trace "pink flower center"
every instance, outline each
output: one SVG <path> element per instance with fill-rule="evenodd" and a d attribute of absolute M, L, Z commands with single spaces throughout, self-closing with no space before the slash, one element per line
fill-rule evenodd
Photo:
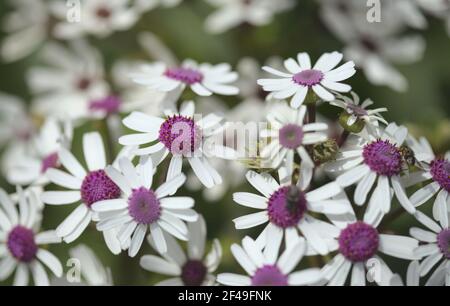
<path fill-rule="evenodd" d="M 206 277 L 207 273 L 207 269 L 203 263 L 204 262 L 202 262 L 198 260 L 188 260 L 182 268 L 181 278 L 185 286 L 201 286 L 203 283 Z"/>
<path fill-rule="evenodd" d="M 400 174 L 402 169 L 402 156 L 399 149 L 395 145 L 391 143 L 387 140 L 378 140 L 366 145 L 363 150 L 363 155 L 364 161 L 370 168 L 373 171 L 380 175 L 387 176 L 392 176 Z"/>
<path fill-rule="evenodd" d="M 438 245 L 440 250 L 446 259 L 450 259 L 450 228 L 444 230 L 438 234 Z"/>
<path fill-rule="evenodd" d="M 265 265 L 257 270 L 253 276 L 251 282 L 252 286 L 288 286 L 288 277 L 280 271 L 278 267 L 274 265 Z"/>
<path fill-rule="evenodd" d="M 279 141 L 282 146 L 289 149 L 296 149 L 302 145 L 302 142 L 304 137 L 304 133 L 302 127 L 298 125 L 294 124 L 288 124 L 284 126 L 279 130 Z"/>
<path fill-rule="evenodd" d="M 313 69 L 307 69 L 309 70 L 304 70 L 298 73 L 293 76 L 293 81 L 298 84 L 304 86 L 311 87 L 318 84 L 323 80 L 324 76 L 323 72 Z"/>
<path fill-rule="evenodd" d="M 200 128 L 195 123 L 193 119 L 178 115 L 170 117 L 161 125 L 159 133 L 159 139 L 171 153 L 186 156 L 196 151 L 201 146 L 202 138 L 202 134 Z"/>
<path fill-rule="evenodd" d="M 36 256 L 38 249 L 37 245 L 36 245 L 34 232 L 32 230 L 22 226 L 15 226 L 11 231 L 8 236 L 7 242 L 7 246 L 10 252 L 14 258 L 21 262 L 28 263 L 32 261 Z"/>
<path fill-rule="evenodd" d="M 363 222 L 357 222 L 347 226 L 341 233 L 339 237 L 339 251 L 343 256 L 352 262 L 363 262 L 373 257 L 377 252 L 379 245 L 379 235 L 377 230 L 373 227 Z"/>
<path fill-rule="evenodd" d="M 200 83 L 203 79 L 204 77 L 202 73 L 194 69 L 189 68 L 177 67 L 177 68 L 166 69 L 165 75 L 166 76 L 171 79 L 179 81 L 189 85 L 192 85 L 196 83 Z"/>
<path fill-rule="evenodd" d="M 83 203 L 90 207 L 95 203 L 102 201 L 108 200 L 117 199 L 121 196 L 121 191 L 119 187 L 107 176 L 104 170 L 100 170 L 91 172 L 87 175 L 83 181 L 81 188 L 81 195 Z"/>
<path fill-rule="evenodd" d="M 120 98 L 115 96 L 108 96 L 107 98 L 92 101 L 90 102 L 89 109 L 92 111 L 102 111 L 108 114 L 111 114 L 118 113 L 120 109 L 122 102 Z"/>
<path fill-rule="evenodd" d="M 307 209 L 307 202 L 304 193 L 295 186 L 284 186 L 271 195 L 268 204 L 268 213 L 270 222 L 282 228 L 295 227 L 303 217 Z"/>
<path fill-rule="evenodd" d="M 450 163 L 448 160 L 444 159 L 435 159 L 431 164 L 431 169 L 430 171 L 432 175 L 433 180 L 438 183 L 445 190 L 449 192 L 450 192 Z"/>
<path fill-rule="evenodd" d="M 128 200 L 128 208 L 130 216 L 139 224 L 152 224 L 160 218 L 161 214 L 161 208 L 160 203 L 154 192 L 150 190 L 143 187 L 134 190 Z"/>

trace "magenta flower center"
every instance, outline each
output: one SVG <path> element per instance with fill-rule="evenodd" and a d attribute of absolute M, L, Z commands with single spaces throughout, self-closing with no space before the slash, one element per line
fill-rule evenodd
<path fill-rule="evenodd" d="M 373 171 L 380 175 L 387 176 L 392 176 L 400 174 L 402 167 L 402 157 L 399 149 L 395 145 L 391 143 L 387 140 L 378 140 L 366 145 L 363 150 L 363 155 L 364 161 L 370 168 Z"/>
<path fill-rule="evenodd" d="M 281 145 L 285 148 L 292 149 L 296 149 L 301 146 L 304 137 L 304 133 L 302 127 L 298 125 L 294 124 L 288 124 L 284 126 L 279 130 L 279 141 Z"/>
<path fill-rule="evenodd" d="M 149 224 L 153 223 L 159 219 L 161 215 L 161 208 L 160 203 L 157 197 L 153 191 L 148 189 L 144 187 L 138 189 L 134 189 L 131 195 L 128 200 L 128 208 L 130 216 L 139 224 Z"/>
<path fill-rule="evenodd" d="M 304 86 L 311 87 L 318 84 L 323 80 L 324 76 L 323 72 L 313 69 L 307 69 L 309 70 L 304 70 L 298 73 L 293 76 L 293 81 L 298 84 Z"/>
<path fill-rule="evenodd" d="M 445 258 L 450 259 L 450 228 L 444 230 L 438 234 L 438 246 Z"/>
<path fill-rule="evenodd" d="M 189 85 L 192 85 L 196 83 L 200 83 L 203 79 L 204 77 L 202 73 L 194 69 L 188 68 L 179 67 L 177 68 L 167 69 L 165 73 L 165 76 L 171 79 L 179 81 Z"/>
<path fill-rule="evenodd" d="M 257 270 L 254 274 L 251 280 L 252 286 L 288 286 L 288 279 L 287 275 L 283 274 L 277 266 L 271 265 L 265 265 Z"/>
<path fill-rule="evenodd" d="M 120 109 L 122 102 L 120 98 L 116 96 L 109 96 L 107 97 L 102 99 L 96 100 L 90 102 L 89 109 L 92 111 L 102 111 L 108 114 L 111 114 L 118 113 Z"/>
<path fill-rule="evenodd" d="M 170 117 L 161 125 L 159 133 L 159 139 L 172 154 L 182 155 L 186 156 L 196 151 L 200 147 L 202 140 L 202 134 L 200 128 L 195 123 L 193 119 L 179 115 Z"/>
<path fill-rule="evenodd" d="M 281 188 L 271 195 L 268 204 L 268 213 L 270 222 L 282 228 L 286 228 L 296 226 L 303 217 L 307 209 L 307 202 L 304 193 L 295 186 L 286 186 Z"/>
<path fill-rule="evenodd" d="M 204 262 L 202 262 L 198 260 L 188 260 L 182 268 L 181 278 L 185 286 L 201 286 L 203 283 L 206 277 L 207 273 L 207 269 L 203 263 Z"/>
<path fill-rule="evenodd" d="M 38 249 L 37 245 L 36 245 L 34 232 L 30 229 L 26 228 L 22 226 L 15 226 L 11 231 L 8 236 L 7 242 L 7 246 L 10 252 L 14 258 L 21 262 L 28 263 L 32 261 L 36 256 Z"/>
<path fill-rule="evenodd" d="M 48 169 L 53 168 L 58 168 L 59 166 L 59 158 L 57 153 L 52 153 L 42 159 L 41 166 L 41 174 L 45 174 Z"/>
<path fill-rule="evenodd" d="M 341 233 L 339 237 L 339 251 L 344 257 L 352 262 L 363 262 L 373 257 L 377 252 L 379 245 L 379 235 L 377 230 L 373 227 L 363 222 L 357 222 L 347 226 Z"/>
<path fill-rule="evenodd" d="M 430 171 L 432 175 L 433 180 L 438 183 L 444 189 L 449 192 L 450 192 L 450 163 L 448 160 L 444 159 L 435 159 L 431 164 L 431 169 Z"/>
<path fill-rule="evenodd" d="M 119 187 L 107 176 L 104 170 L 99 170 L 91 172 L 87 175 L 83 181 L 81 188 L 81 195 L 83 203 L 90 207 L 96 202 L 108 200 L 117 199 L 121 196 L 121 191 Z"/>

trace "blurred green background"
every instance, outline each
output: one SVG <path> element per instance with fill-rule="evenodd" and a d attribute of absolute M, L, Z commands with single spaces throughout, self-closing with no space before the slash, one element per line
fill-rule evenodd
<path fill-rule="evenodd" d="M 91 43 L 101 51 L 104 57 L 108 71 L 117 59 L 147 58 L 136 42 L 136 34 L 142 31 L 150 31 L 156 34 L 174 53 L 180 59 L 191 58 L 201 62 L 228 62 L 234 66 L 244 56 L 254 57 L 262 63 L 268 58 L 275 55 L 286 58 L 295 55 L 301 51 L 307 52 L 316 60 L 322 53 L 334 50 L 342 50 L 343 46 L 323 25 L 318 14 L 318 4 L 314 1 L 302 1 L 291 11 L 277 15 L 273 23 L 267 26 L 257 28 L 244 25 L 221 35 L 212 35 L 205 32 L 203 22 L 212 9 L 201 0 L 185 0 L 180 6 L 169 9 L 156 9 L 144 15 L 136 26 L 130 31 L 116 33 L 104 40 L 90 39 Z M 372 86 L 361 72 L 351 79 L 350 83 L 362 99 L 371 98 L 379 106 L 386 106 L 390 111 L 385 115 L 388 120 L 407 125 L 415 135 L 427 137 L 439 154 L 450 149 L 450 39 L 445 31 L 442 21 L 431 18 L 429 29 L 420 32 L 425 38 L 427 46 L 423 60 L 414 64 L 397 67 L 407 78 L 410 86 L 406 93 L 399 93 L 385 87 Z M 201 212 L 207 221 L 209 238 L 220 238 L 224 252 L 224 258 L 219 272 L 242 272 L 230 254 L 229 246 L 247 235 L 255 236 L 262 227 L 254 231 L 235 231 L 231 219 L 254 211 L 242 208 L 232 202 L 230 190 L 222 201 L 210 203 L 202 199 L 200 194 L 195 194 L 197 211 Z M 139 267 L 139 255 L 152 253 L 150 248 L 147 244 L 135 259 L 129 259 L 126 254 L 115 256 L 109 253 L 100 234 L 93 225 L 75 244 L 84 243 L 93 248 L 105 266 L 111 267 L 115 285 L 148 285 L 165 278 L 150 274 Z M 0 75 L 0 91 L 20 96 L 27 100 L 31 98 L 24 79 L 26 70 L 38 62 L 36 54 L 21 61 L 7 65 L 1 64 Z M 63 220 L 74 207 L 45 208 L 44 228 L 53 229 Z M 104 128 L 101 122 L 93 122 L 77 130 L 73 148 L 81 148 L 80 136 L 84 131 Z M 391 229 L 398 233 L 406 234 L 413 221 L 410 217 L 402 216 Z M 63 244 L 50 247 L 52 251 L 65 263 L 69 246 Z M 0 1 L 0 22 L 9 9 L 4 1 Z M 399 273 L 406 269 L 406 264 L 389 260 L 395 264 L 394 270 Z M 325 109 L 326 116 L 335 119 L 334 109 Z M 240 102 L 237 97 L 225 100 L 232 106 Z M 304 264 L 317 264 L 317 259 L 304 260 Z M 2 181 L 1 186 L 10 191 L 15 190 Z M 181 190 L 179 195 L 188 195 L 189 191 Z M 242 186 L 239 191 L 250 190 L 248 186 Z"/>

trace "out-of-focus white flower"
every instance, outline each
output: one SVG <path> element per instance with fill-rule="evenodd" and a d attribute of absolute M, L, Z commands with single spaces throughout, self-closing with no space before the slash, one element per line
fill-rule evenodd
<path fill-rule="evenodd" d="M 49 182 L 45 174 L 48 169 L 53 168 L 58 168 L 60 164 L 59 162 L 58 153 L 61 146 L 65 147 L 69 149 L 71 144 L 73 131 L 70 122 L 61 123 L 49 117 L 44 123 L 37 135 L 31 140 L 33 146 L 32 150 L 25 152 L 21 155 L 14 156 L 15 160 L 9 160 L 11 164 L 7 172 L 6 177 L 9 182 L 14 185 L 27 185 L 31 184 L 44 185 Z"/>
<path fill-rule="evenodd" d="M 0 244 L 1 251 L 0 254 L 0 280 L 4 281 L 16 270 L 13 284 L 17 286 L 25 286 L 29 284 L 29 273 L 31 272 L 35 286 L 48 286 L 49 282 L 48 275 L 44 268 L 43 263 L 54 274 L 58 277 L 62 277 L 63 269 L 61 263 L 57 257 L 45 249 L 39 247 L 42 245 L 60 243 L 61 239 L 57 237 L 55 231 L 39 232 L 39 229 L 35 228 L 36 223 L 36 219 L 39 215 L 37 210 L 38 206 L 38 198 L 34 193 L 29 197 L 25 196 L 25 192 L 19 188 L 18 191 L 19 201 L 18 208 L 4 191 L 0 189 L 0 237 L 2 237 Z"/>
<path fill-rule="evenodd" d="M 11 0 L 7 2 L 13 7 L 13 11 L 6 16 L 2 25 L 2 29 L 8 34 L 3 40 L 1 44 L 0 53 L 2 60 L 9 62 L 19 60 L 31 54 L 46 40 L 48 32 L 49 13 L 47 5 L 45 1 L 39 0 L 27 1 L 29 0 Z"/>
<path fill-rule="evenodd" d="M 425 40 L 420 36 L 415 34 L 399 36 L 399 32 L 404 29 L 404 21 L 397 16 L 397 11 L 389 5 L 382 4 L 381 22 L 368 22 L 367 17 L 367 9 L 366 2 L 355 0 L 350 1 L 342 0 L 324 0 L 321 11 L 322 20 L 327 26 L 346 46 L 343 53 L 348 60 L 353 60 L 357 67 L 361 68 L 370 82 L 375 85 L 388 86 L 397 91 L 403 91 L 407 89 L 408 83 L 404 76 L 394 68 L 393 64 L 408 64 L 416 62 L 422 58 L 425 48 Z"/>
<path fill-rule="evenodd" d="M 0 93 L 0 147 L 10 144 L 12 147 L 14 142 L 29 141 L 35 131 L 35 127 L 31 118 L 27 111 L 25 103 L 21 98 L 4 93 Z"/>
<path fill-rule="evenodd" d="M 113 281 L 110 269 L 105 267 L 99 259 L 91 249 L 85 245 L 79 245 L 74 248 L 70 249 L 69 253 L 71 257 L 80 261 L 81 267 L 81 273 L 84 280 L 87 285 L 92 286 L 109 286 L 113 285 Z"/>
<path fill-rule="evenodd" d="M 301 261 L 306 254 L 307 245 L 303 238 L 299 239 L 285 249 L 283 253 L 279 255 L 282 240 L 275 241 L 272 245 L 268 246 L 262 250 L 253 239 L 247 236 L 242 241 L 242 247 L 234 243 L 231 247 L 231 251 L 236 260 L 246 272 L 249 276 L 230 273 L 218 274 L 218 282 L 224 285 L 229 286 L 297 286 L 314 285 L 319 279 L 321 270 L 314 268 L 307 269 L 296 272 L 292 272 Z"/>
<path fill-rule="evenodd" d="M 353 76 L 356 72 L 354 68 L 355 64 L 350 61 L 336 68 L 343 58 L 342 54 L 338 52 L 324 53 L 313 67 L 311 64 L 311 59 L 307 53 L 299 53 L 296 61 L 292 58 L 285 60 L 284 67 L 289 72 L 284 72 L 267 66 L 263 67 L 263 70 L 278 77 L 274 79 L 273 78 L 259 79 L 258 84 L 262 86 L 265 91 L 273 92 L 273 98 L 282 100 L 293 97 L 290 102 L 291 107 L 296 108 L 300 107 L 304 102 L 309 91 L 312 90 L 321 99 L 325 101 L 331 101 L 335 99 L 333 91 L 340 92 L 349 92 L 352 87 L 341 82 Z"/>
<path fill-rule="evenodd" d="M 156 286 L 211 286 L 215 284 L 216 278 L 212 273 L 217 269 L 220 263 L 222 255 L 222 249 L 219 241 L 214 239 L 211 250 L 205 257 L 206 231 L 206 224 L 204 218 L 200 215 L 197 221 L 188 224 L 189 238 L 187 245 L 188 251 L 186 255 L 181 247 L 172 236 L 164 234 L 167 244 L 167 253 L 161 254 L 161 257 L 150 255 L 143 256 L 140 261 L 141 267 L 148 271 L 171 276 L 172 278 L 159 282 Z M 149 241 L 152 247 L 156 249 L 155 240 L 149 237 Z"/>
<path fill-rule="evenodd" d="M 380 213 L 385 214 L 389 213 L 391 209 L 392 196 L 394 194 L 402 206 L 408 213 L 413 214 L 416 210 L 407 196 L 404 185 L 401 179 L 405 164 L 405 160 L 400 147 L 405 143 L 408 133 L 407 128 L 398 126 L 394 123 L 392 123 L 384 129 L 380 129 L 375 135 L 369 134 L 367 138 L 356 135 L 352 135 L 347 141 L 346 144 L 338 154 L 336 160 L 325 165 L 326 172 L 337 173 L 340 175 L 336 178 L 336 183 L 345 188 L 356 184 L 356 189 L 354 195 L 354 203 L 360 206 L 366 204 L 368 196 L 376 183 L 376 186 L 372 193 L 364 218 L 364 222 L 369 223 L 373 223 L 374 218 L 378 217 Z M 392 187 L 394 191 L 392 194 L 391 189 Z"/>
<path fill-rule="evenodd" d="M 94 132 L 83 135 L 83 148 L 84 158 L 88 168 L 87 172 L 71 152 L 63 147 L 59 149 L 58 156 L 61 164 L 67 172 L 52 168 L 47 170 L 46 175 L 51 182 L 68 190 L 60 191 L 47 191 L 43 193 L 41 198 L 44 203 L 48 205 L 66 205 L 78 203 L 77 207 L 57 228 L 55 233 L 67 243 L 71 243 L 80 237 L 91 222 L 92 221 L 98 221 L 99 215 L 91 208 L 95 203 L 110 199 L 119 199 L 121 196 L 121 190 L 107 175 L 105 171 L 107 165 L 105 148 L 100 133 Z M 117 232 L 115 228 L 111 228 L 103 232 L 106 244 L 113 254 L 119 254 L 121 251 L 121 246 L 117 238 Z M 127 151 L 121 151 L 113 165 L 117 165 L 120 158 L 126 156 L 130 156 Z"/>
<path fill-rule="evenodd" d="M 93 251 L 87 245 L 81 244 L 69 250 L 70 260 L 74 260 L 80 264 L 75 266 L 80 268 L 80 278 L 68 278 L 70 277 L 54 278 L 51 282 L 52 287 L 53 286 L 113 286 L 113 280 L 110 269 L 105 267 Z"/>
<path fill-rule="evenodd" d="M 240 192 L 232 194 L 234 201 L 240 205 L 261 210 L 257 212 L 234 219 L 236 229 L 247 229 L 268 223 L 257 239 L 257 243 L 261 248 L 265 246 L 270 249 L 284 238 L 288 248 L 299 239 L 299 232 L 304 236 L 308 244 L 307 253 L 325 255 L 336 249 L 334 244 L 329 244 L 338 234 L 337 229 L 331 224 L 312 217 L 311 212 L 328 214 L 337 216 L 346 214 L 350 210 L 348 201 L 343 201 L 334 198 L 342 192 L 340 186 L 333 182 L 311 191 L 306 191 L 310 183 L 310 177 L 301 177 L 297 184 L 292 183 L 292 173 L 288 173 L 285 168 L 279 169 L 280 185 L 274 178 L 267 174 L 259 174 L 253 171 L 247 173 L 246 178 L 253 187 L 260 192 L 262 196 L 250 193 Z"/>
<path fill-rule="evenodd" d="M 176 91 L 170 92 L 164 92 L 152 89 L 146 86 L 142 86 L 134 82 L 130 76 L 133 72 L 138 71 L 141 66 L 145 65 L 145 61 L 141 60 L 135 60 L 123 59 L 115 63 L 112 70 L 112 75 L 115 83 L 121 90 L 123 103 L 122 108 L 123 112 L 141 111 L 148 115 L 159 116 L 162 114 L 164 109 L 173 108 L 181 93 Z M 170 50 L 157 36 L 150 32 L 143 32 L 138 34 L 138 42 L 149 59 L 163 62 L 170 66 L 177 66 L 179 62 Z"/>
<path fill-rule="evenodd" d="M 421 224 L 427 227 L 427 230 L 423 230 L 419 228 L 414 227 L 410 229 L 410 235 L 419 240 L 422 244 L 415 249 L 414 255 L 420 259 L 425 258 L 419 265 L 417 273 L 422 277 L 426 276 L 437 264 L 438 266 L 428 280 L 426 284 L 428 286 L 450 286 L 450 239 L 449 214 L 445 206 L 441 206 L 441 215 L 440 224 L 436 223 L 435 221 L 419 211 L 416 212 L 415 217 Z"/>
<path fill-rule="evenodd" d="M 90 114 L 89 104 L 92 100 L 103 98 L 109 94 L 109 86 L 104 79 L 104 72 L 102 60 L 98 51 L 87 44 L 85 41 L 79 40 L 70 42 L 70 49 L 67 49 L 61 45 L 54 43 L 47 44 L 42 51 L 42 56 L 43 62 L 49 66 L 32 67 L 27 74 L 27 80 L 31 90 L 37 97 L 33 102 L 32 107 L 32 111 L 37 114 L 44 116 L 50 116 L 63 119 L 77 119 L 84 118 Z"/>
<path fill-rule="evenodd" d="M 428 27 L 427 14 L 444 20 L 447 28 L 447 32 L 450 36 L 450 4 L 448 1 L 436 0 L 402 0 L 400 1 L 391 1 L 393 4 L 398 6 L 397 12 L 398 12 L 400 17 L 404 19 L 407 24 L 413 27 L 421 29 Z"/>
<path fill-rule="evenodd" d="M 275 1 L 271 0 L 205 0 L 214 7 L 217 7 L 217 11 L 211 14 L 206 20 L 205 26 L 206 30 L 212 33 L 221 33 L 240 25 L 243 23 L 248 23 L 254 26 L 261 26 L 269 24 L 273 19 L 274 15 L 288 10 L 295 5 L 295 1 L 289 0 L 279 0 Z"/>
<path fill-rule="evenodd" d="M 92 35 L 103 38 L 110 35 L 116 31 L 123 31 L 132 27 L 138 20 L 140 15 L 137 9 L 134 5 L 131 0 L 90 0 L 81 2 L 79 8 L 75 7 L 71 9 L 79 9 L 79 20 L 67 20 L 68 16 L 68 7 L 64 1 L 54 1 L 51 6 L 52 13 L 61 21 L 54 26 L 53 33 L 58 39 L 74 39 L 82 37 L 86 35 Z"/>
<path fill-rule="evenodd" d="M 239 75 L 239 78 L 236 84 L 239 89 L 239 96 L 243 101 L 228 111 L 227 117 L 230 121 L 247 123 L 248 122 L 259 122 L 265 120 L 266 116 L 270 113 L 274 105 L 278 101 L 271 99 L 272 95 L 264 91 L 257 83 L 258 80 L 269 77 L 268 73 L 262 70 L 260 64 L 253 58 L 248 57 L 240 60 L 237 66 L 237 71 Z M 266 65 L 278 69 L 282 69 L 283 65 L 282 59 L 278 57 L 272 57 L 267 60 Z"/>
<path fill-rule="evenodd" d="M 1 159 L 2 172 L 6 177 L 11 167 L 15 162 L 19 156 L 23 156 L 34 151 L 33 139 L 35 136 L 37 128 L 27 109 L 24 101 L 18 97 L 3 93 L 0 93 L 0 148 L 4 149 Z"/>
<path fill-rule="evenodd" d="M 119 162 L 120 172 L 112 167 L 106 168 L 106 173 L 120 189 L 122 195 L 117 198 L 105 199 L 93 204 L 92 209 L 99 214 L 100 221 L 97 225 L 97 229 L 105 232 L 119 228 L 116 237 L 123 249 L 128 249 L 128 255 L 133 258 L 138 254 L 148 230 L 155 241 L 156 250 L 161 253 L 167 253 L 168 243 L 163 235 L 164 231 L 182 240 L 188 240 L 188 231 L 185 222 L 195 222 L 199 215 L 193 210 L 194 200 L 189 197 L 170 197 L 184 184 L 186 177 L 181 173 L 171 178 L 157 188 L 152 188 L 155 172 L 151 158 L 146 157 L 141 159 L 139 164 L 135 167 L 128 158 L 121 158 Z"/>
<path fill-rule="evenodd" d="M 144 12 L 160 7 L 165 8 L 171 8 L 176 6 L 180 4 L 183 0 L 134 0 L 137 11 Z"/>

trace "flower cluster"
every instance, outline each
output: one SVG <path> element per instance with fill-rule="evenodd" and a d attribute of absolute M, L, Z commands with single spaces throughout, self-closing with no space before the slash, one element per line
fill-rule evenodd
<path fill-rule="evenodd" d="M 261 67 L 253 59 L 243 59 L 236 70 L 228 63 L 210 64 L 187 59 L 180 62 L 154 34 L 147 32 L 139 34 L 138 41 L 151 60 L 122 60 L 115 63 L 111 72 L 106 69 L 101 53 L 85 39 L 92 36 L 101 39 L 131 28 L 150 10 L 158 6 L 173 7 L 182 1 L 147 0 L 123 1 L 92 0 L 81 7 L 82 22 L 67 22 L 65 8 L 58 4 L 39 1 L 14 1 L 19 16 L 32 10 L 34 16 L 3 41 L 1 52 L 5 60 L 12 61 L 28 55 L 49 37 L 39 52 L 41 63 L 27 70 L 26 79 L 33 98 L 29 108 L 18 98 L 5 94 L 0 94 L 0 144 L 3 150 L 1 171 L 9 184 L 16 187 L 16 193 L 9 194 L 0 188 L 0 281 L 10 280 L 16 285 L 33 285 L 66 285 L 60 260 L 46 249 L 48 244 L 71 244 L 70 256 L 81 261 L 81 281 L 87 285 L 113 285 L 116 270 L 103 267 L 102 259 L 85 245 L 77 244 L 82 236 L 102 235 L 101 242 L 114 255 L 132 258 L 145 271 L 170 276 L 157 284 L 164 286 L 241 286 L 366 285 L 369 281 L 381 285 L 402 285 L 404 279 L 385 262 L 385 255 L 409 264 L 405 285 L 450 285 L 450 154 L 436 155 L 425 138 L 416 139 L 405 126 L 390 122 L 382 116 L 388 110 L 369 99 L 362 101 L 350 85 L 360 67 L 371 82 L 404 90 L 406 80 L 389 65 L 398 42 L 413 62 L 422 50 L 421 39 L 388 40 L 406 25 L 424 28 L 426 20 L 421 11 L 435 8 L 399 0 L 391 10 L 415 9 L 416 19 L 401 18 L 387 30 L 369 33 L 357 25 L 361 14 L 360 1 L 320 1 L 322 14 L 328 25 L 338 32 L 344 25 L 355 32 L 345 31 L 346 50 L 323 53 L 314 64 L 309 54 L 303 51 L 286 60 L 272 59 Z M 231 253 L 246 274 L 217 273 L 222 262 L 224 241 L 215 238 L 209 243 L 207 229 L 215 219 L 194 200 L 199 189 L 207 201 L 214 202 L 231 192 L 233 201 L 249 213 L 227 221 L 241 234 L 254 227 L 258 234 L 231 245 Z M 219 9 L 206 19 L 206 28 L 216 34 L 245 23 L 260 26 L 270 23 L 274 15 L 292 9 L 295 1 L 249 0 L 208 1 Z M 392 224 L 401 213 L 407 215 L 427 229 L 411 227 L 408 235 L 399 235 Z M 59 218 L 54 230 L 40 231 L 50 211 Z M 222 97 L 244 101 L 234 109 L 223 108 Z M 335 117 L 328 120 L 318 112 L 324 108 Z M 264 123 L 255 129 L 249 128 L 252 123 Z M 310 266 L 300 269 L 306 258 Z"/>

